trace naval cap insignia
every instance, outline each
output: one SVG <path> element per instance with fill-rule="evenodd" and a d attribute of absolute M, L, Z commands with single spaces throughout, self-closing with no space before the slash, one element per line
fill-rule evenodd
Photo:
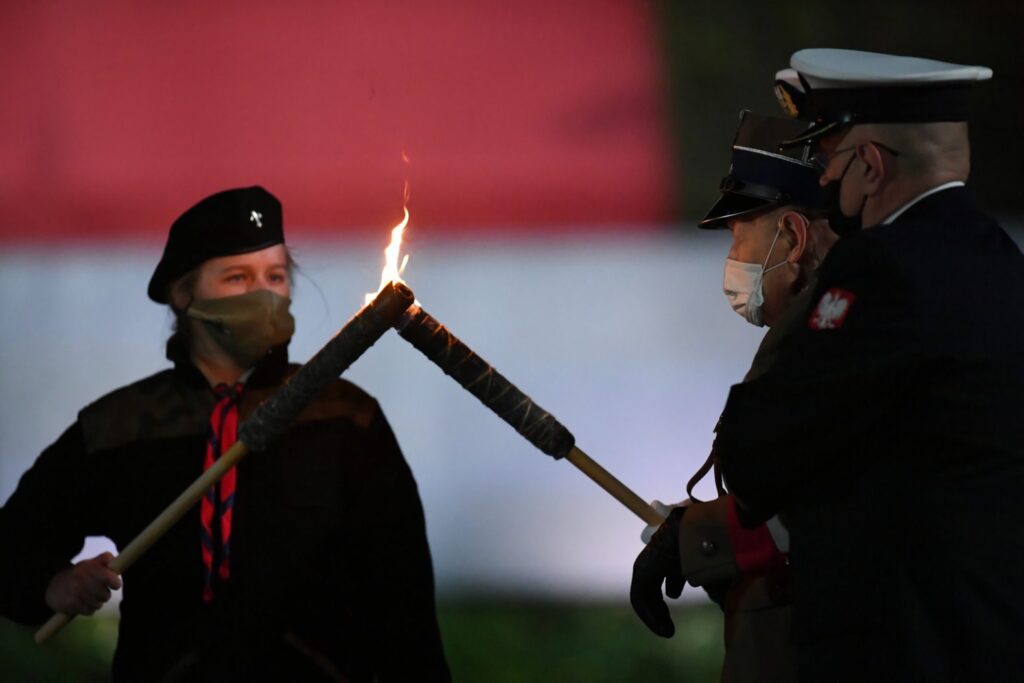
<path fill-rule="evenodd" d="M 790 89 L 792 87 L 780 82 L 775 85 L 774 92 L 778 103 L 785 113 L 791 117 L 795 118 L 799 117 L 800 113 L 799 108 Z"/>
<path fill-rule="evenodd" d="M 262 223 L 261 221 L 262 217 L 262 213 L 253 210 L 250 215 L 249 222 L 254 222 L 258 228 L 262 228 Z"/>

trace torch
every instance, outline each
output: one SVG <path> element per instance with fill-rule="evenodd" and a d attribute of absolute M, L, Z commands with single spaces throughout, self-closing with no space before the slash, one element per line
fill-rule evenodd
<path fill-rule="evenodd" d="M 541 408 L 519 389 L 417 304 L 415 303 L 403 312 L 395 327 L 401 336 L 419 350 L 464 388 L 472 394 L 539 449 L 557 460 L 565 458 L 649 525 L 660 525 L 666 518 L 575 445 L 575 439 L 571 432 L 553 416 Z"/>
<path fill-rule="evenodd" d="M 565 458 L 649 525 L 660 525 L 666 518 L 575 445 L 575 437 L 556 418 L 538 406 L 525 394 L 429 314 L 415 302 L 401 314 L 395 326 L 401 336 L 412 344 L 456 381 L 543 452 L 557 459 Z M 385 263 L 381 276 L 381 287 L 392 282 L 402 282 L 401 275 L 408 261 L 408 254 L 400 258 L 404 230 L 409 220 L 409 212 L 406 205 L 404 220 L 392 229 L 390 242 L 385 251 Z M 404 199 L 408 201 L 408 184 Z M 367 302 L 374 295 L 366 294 Z"/>
<path fill-rule="evenodd" d="M 269 442 L 281 434 L 291 422 L 331 381 L 339 376 L 388 330 L 396 324 L 400 316 L 415 301 L 412 291 L 401 282 L 389 282 L 311 359 L 279 390 L 262 404 L 240 427 L 236 443 L 227 451 L 125 547 L 111 563 L 109 568 L 120 575 L 130 567 L 190 509 L 198 502 L 209 488 L 213 485 L 249 452 L 265 449 Z M 58 612 L 35 633 L 35 643 L 43 643 L 70 621 L 72 617 Z"/>

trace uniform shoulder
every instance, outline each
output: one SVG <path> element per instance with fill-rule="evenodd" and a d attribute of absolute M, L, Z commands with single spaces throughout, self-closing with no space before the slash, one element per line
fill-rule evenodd
<path fill-rule="evenodd" d="M 912 205 L 892 222 L 863 231 L 862 240 L 875 243 L 877 248 L 907 281 L 922 289 L 933 289 L 937 284 L 954 283 L 958 289 L 968 282 L 976 281 L 978 273 L 1019 270 L 1020 250 L 995 219 L 981 210 L 976 204 L 970 191 L 961 186 L 936 192 Z M 935 272 L 944 273 L 943 283 L 935 283 Z"/>
<path fill-rule="evenodd" d="M 897 262 L 893 257 L 894 250 L 888 235 L 880 232 L 878 227 L 846 235 L 839 239 L 831 249 L 818 270 L 818 279 L 823 282 L 872 274 L 891 273 L 898 270 Z"/>
<path fill-rule="evenodd" d="M 340 419 L 350 421 L 360 428 L 368 428 L 380 411 L 378 402 L 370 395 L 354 383 L 340 378 L 332 381 L 323 389 L 316 399 L 303 409 L 297 418 L 297 423 Z M 292 364 L 288 366 L 287 377 L 289 378 L 299 370 L 300 366 Z M 258 398 L 263 401 L 272 391 Z M 245 412 L 243 405 L 243 417 Z"/>
<path fill-rule="evenodd" d="M 377 402 L 375 398 L 357 385 L 347 380 L 339 378 L 331 382 L 325 389 L 323 393 L 322 398 L 326 400 L 351 402 L 376 406 Z"/>
<path fill-rule="evenodd" d="M 104 409 L 111 405 L 119 405 L 134 400 L 139 396 L 148 395 L 158 392 L 164 385 L 171 381 L 173 370 L 168 368 L 113 390 L 101 396 L 80 411 L 87 412 Z"/>
<path fill-rule="evenodd" d="M 958 258 L 967 250 L 990 249 L 997 246 L 999 240 L 992 237 L 1005 236 L 1005 232 L 994 218 L 980 209 L 973 198 L 973 193 L 965 187 L 952 187 L 929 194 L 913 203 L 892 221 L 866 231 L 891 250 L 894 256 L 912 260 L 917 259 Z"/>
<path fill-rule="evenodd" d="M 88 451 L 93 451 L 116 447 L 130 442 L 184 434 L 199 433 L 204 430 L 212 399 L 202 400 L 206 393 L 179 381 L 173 369 L 166 369 L 107 393 L 78 412 Z"/>

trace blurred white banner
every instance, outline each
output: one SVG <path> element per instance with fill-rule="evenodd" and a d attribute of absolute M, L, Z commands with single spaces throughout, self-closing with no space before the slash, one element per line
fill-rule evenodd
<path fill-rule="evenodd" d="M 423 307 L 569 428 L 581 447 L 645 499 L 681 500 L 687 479 L 707 455 L 714 426 L 730 385 L 742 377 L 762 333 L 732 313 L 721 292 L 721 274 L 729 233 L 687 230 L 683 234 L 629 237 L 576 235 L 559 239 L 458 241 L 422 244 L 412 232 L 411 260 L 405 274 Z M 388 334 L 345 375 L 379 399 L 420 484 L 439 588 L 443 592 L 526 593 L 555 596 L 624 598 L 643 523 L 567 462 L 555 462 L 534 448 L 396 334 Z M 5 500 L 36 456 L 72 422 L 80 408 L 106 392 L 164 367 L 163 344 L 169 330 L 170 314 L 147 299 L 144 290 L 159 250 L 156 246 L 78 250 L 10 249 L 0 256 L 0 499 Z M 299 323 L 291 355 L 299 363 L 310 357 L 361 305 L 363 294 L 377 285 L 386 231 L 381 229 L 372 244 L 305 242 L 300 232 L 290 241 L 300 267 L 293 310 Z M 91 541 L 84 552 L 94 555 L 102 546 Z"/>

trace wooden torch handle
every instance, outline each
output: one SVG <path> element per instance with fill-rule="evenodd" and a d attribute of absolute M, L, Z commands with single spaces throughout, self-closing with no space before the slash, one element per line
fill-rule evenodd
<path fill-rule="evenodd" d="M 35 632 L 34 639 L 37 644 L 41 644 L 45 642 L 70 622 L 73 617 L 63 613 L 56 613 Z"/>
<path fill-rule="evenodd" d="M 664 522 L 665 517 L 660 514 L 623 483 L 583 452 L 579 447 L 574 445 L 565 457 L 571 463 L 640 518 L 648 524 L 658 526 Z"/>
<path fill-rule="evenodd" d="M 110 569 L 118 574 L 122 574 L 198 502 L 209 488 L 217 483 L 225 473 L 248 453 L 248 447 L 241 441 L 237 441 L 215 461 L 213 465 L 202 474 L 129 543 L 110 564 Z M 35 634 L 34 639 L 37 644 L 44 643 L 72 619 L 73 615 L 56 613 Z"/>
<path fill-rule="evenodd" d="M 238 439 L 225 453 L 122 550 L 109 567 L 119 575 L 127 569 L 195 504 L 233 466 L 250 450 L 262 451 L 272 439 L 283 432 L 294 419 L 330 382 L 341 374 L 394 325 L 415 300 L 412 290 L 400 282 L 392 282 L 385 286 L 371 303 L 365 306 L 279 390 L 259 407 L 239 428 Z M 59 613 L 49 620 L 35 635 L 36 643 L 42 644 L 72 618 Z"/>

